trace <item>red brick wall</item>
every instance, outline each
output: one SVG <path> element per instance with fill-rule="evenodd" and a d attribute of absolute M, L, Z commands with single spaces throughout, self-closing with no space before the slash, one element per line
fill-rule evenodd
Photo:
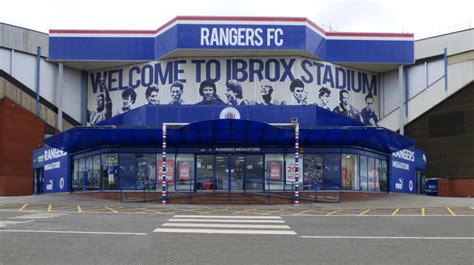
<path fill-rule="evenodd" d="M 18 105 L 8 98 L 5 97 L 0 100 L 0 195 L 31 195 L 33 192 L 33 181 L 32 154 L 33 150 L 41 146 L 44 138 L 44 122 L 32 113 Z"/>
<path fill-rule="evenodd" d="M 438 179 L 438 196 L 462 197 L 467 197 L 469 196 L 474 197 L 474 179 Z"/>

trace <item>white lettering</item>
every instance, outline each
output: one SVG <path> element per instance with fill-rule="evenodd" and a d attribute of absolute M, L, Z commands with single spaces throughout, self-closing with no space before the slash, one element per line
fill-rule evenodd
<path fill-rule="evenodd" d="M 58 168 L 62 167 L 61 166 L 61 165 L 60 161 L 56 161 L 58 162 L 55 162 L 45 165 L 44 170 L 46 171 Z"/>
<path fill-rule="evenodd" d="M 263 43 L 263 39 L 261 35 L 263 33 L 263 29 L 259 28 L 256 28 L 255 31 L 255 46 L 261 46 Z"/>
<path fill-rule="evenodd" d="M 275 45 L 278 46 L 282 46 L 283 44 L 283 30 L 281 28 L 277 28 L 275 31 Z"/>
<path fill-rule="evenodd" d="M 401 162 L 396 161 L 392 161 L 392 165 L 393 167 L 405 170 L 410 170 L 409 164 Z"/>
<path fill-rule="evenodd" d="M 209 45 L 209 29 L 207 28 L 201 28 L 201 46 L 208 45 Z"/>
<path fill-rule="evenodd" d="M 47 161 L 52 159 L 56 159 L 67 155 L 67 152 L 61 151 L 63 150 L 55 149 L 50 149 L 45 151 L 44 152 L 44 161 Z"/>
<path fill-rule="evenodd" d="M 415 153 L 412 151 L 406 149 L 395 152 L 395 153 L 392 154 L 393 157 L 396 157 L 405 160 L 414 162 L 415 160 Z"/>
<path fill-rule="evenodd" d="M 263 32 L 263 28 L 238 28 L 234 27 L 228 28 L 208 28 L 202 27 L 201 30 L 200 42 L 201 46 L 260 46 L 264 45 L 264 41 L 262 36 Z M 283 44 L 283 29 L 269 29 L 272 35 L 268 43 L 273 44 L 280 46 Z"/>

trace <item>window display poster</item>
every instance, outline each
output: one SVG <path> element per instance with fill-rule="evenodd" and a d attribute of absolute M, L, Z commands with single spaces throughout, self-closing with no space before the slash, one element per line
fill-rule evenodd
<path fill-rule="evenodd" d="M 303 161 L 303 166 L 304 168 L 303 173 L 303 177 L 304 185 L 305 189 L 312 189 L 316 185 L 322 184 L 323 180 L 323 157 L 318 154 L 305 154 Z"/>
<path fill-rule="evenodd" d="M 296 164 L 293 156 L 287 156 L 286 159 L 286 182 L 295 182 L 295 166 Z M 303 170 L 302 161 L 304 159 L 300 159 L 298 163 L 299 163 L 299 168 L 298 173 L 299 171 L 299 177 L 298 182 L 302 183 L 303 181 L 302 174 Z"/>
<path fill-rule="evenodd" d="M 282 161 L 267 161 L 266 164 L 266 166 L 268 174 L 269 179 L 274 180 L 281 180 L 283 179 L 282 172 Z"/>
<path fill-rule="evenodd" d="M 156 180 L 155 175 L 156 169 L 155 171 L 154 155 L 148 154 L 137 154 L 137 183 L 143 183 L 150 182 L 154 183 Z"/>
<path fill-rule="evenodd" d="M 166 162 L 166 178 L 167 182 L 174 182 L 175 168 L 175 160 L 173 159 L 167 159 Z M 161 180 L 162 178 L 162 159 L 160 158 L 161 159 L 157 159 L 157 165 L 159 165 L 158 175 L 158 179 Z"/>
<path fill-rule="evenodd" d="M 178 177 L 179 181 L 189 180 L 191 177 L 191 169 L 192 161 L 178 161 Z"/>

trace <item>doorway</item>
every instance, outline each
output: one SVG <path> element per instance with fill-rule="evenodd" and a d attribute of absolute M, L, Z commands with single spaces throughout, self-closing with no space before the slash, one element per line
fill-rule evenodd
<path fill-rule="evenodd" d="M 196 180 L 196 190 L 211 190 L 233 192 L 245 191 L 249 190 L 256 191 L 263 191 L 264 161 L 264 155 L 226 154 L 218 154 L 216 155 L 197 155 L 196 158 L 197 173 Z"/>

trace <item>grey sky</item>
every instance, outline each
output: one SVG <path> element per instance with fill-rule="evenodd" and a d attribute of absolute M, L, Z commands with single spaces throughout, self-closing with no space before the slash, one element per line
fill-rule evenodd
<path fill-rule="evenodd" d="M 415 33 L 415 39 L 467 28 L 474 26 L 474 1 L 464 0 L 436 1 L 396 0 L 389 1 L 335 0 L 278 0 L 268 1 L 246 0 L 194 0 L 147 1 L 143 0 L 83 0 L 79 1 L 57 0 L 44 0 L 38 1 L 14 0 L 2 2 L 0 22 L 11 24 L 40 31 L 47 32 L 51 29 L 137 29 L 154 30 L 176 16 L 183 15 L 208 16 L 264 16 L 305 17 L 328 30 L 334 31 L 361 32 L 394 32 Z"/>

